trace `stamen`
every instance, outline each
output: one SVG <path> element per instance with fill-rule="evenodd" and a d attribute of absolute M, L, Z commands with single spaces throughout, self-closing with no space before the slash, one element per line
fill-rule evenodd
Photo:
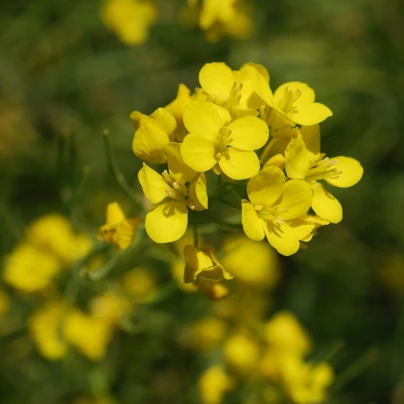
<path fill-rule="evenodd" d="M 220 160 L 222 156 L 222 153 L 218 152 L 220 153 L 216 153 L 215 158 L 218 160 Z"/>
<path fill-rule="evenodd" d="M 181 187 L 180 186 L 177 182 L 173 182 L 173 184 L 172 184 L 175 189 L 177 190 Z"/>
<path fill-rule="evenodd" d="M 166 193 L 168 197 L 173 199 L 174 197 L 173 192 L 170 190 L 168 189 L 167 188 Z"/>
<path fill-rule="evenodd" d="M 254 205 L 253 208 L 254 206 L 254 210 L 258 212 L 262 210 L 263 208 L 263 206 L 261 205 Z"/>

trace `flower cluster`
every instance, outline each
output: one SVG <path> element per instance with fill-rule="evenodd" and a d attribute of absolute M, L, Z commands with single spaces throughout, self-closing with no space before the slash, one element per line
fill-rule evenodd
<path fill-rule="evenodd" d="M 315 101 L 315 93 L 308 85 L 300 82 L 287 82 L 271 92 L 269 72 L 261 65 L 247 63 L 238 70 L 233 70 L 224 63 L 208 63 L 199 72 L 200 87 L 192 93 L 183 83 L 179 87 L 177 97 L 168 106 L 158 109 L 149 116 L 135 110 L 130 116 L 136 130 L 133 141 L 133 150 L 136 156 L 144 161 L 138 177 L 145 196 L 152 206 L 145 219 L 146 232 L 155 243 L 168 243 L 180 239 L 186 232 L 190 216 L 199 215 L 198 222 L 208 222 L 210 217 L 207 211 L 211 202 L 223 202 L 241 210 L 241 221 L 245 234 L 252 240 L 259 241 L 265 238 L 281 254 L 288 256 L 297 252 L 302 242 L 309 242 L 318 227 L 332 223 L 338 223 L 342 218 L 342 206 L 320 181 L 342 188 L 353 186 L 362 178 L 363 170 L 359 162 L 352 158 L 341 156 L 329 158 L 320 150 L 320 123 L 333 114 L 328 107 Z M 215 190 L 208 189 L 215 174 L 218 178 Z M 164 168 L 155 170 L 150 164 L 165 164 Z"/>

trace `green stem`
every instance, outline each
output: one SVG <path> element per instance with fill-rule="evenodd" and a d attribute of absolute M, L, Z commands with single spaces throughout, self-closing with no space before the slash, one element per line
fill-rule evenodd
<path fill-rule="evenodd" d="M 338 376 L 330 391 L 331 394 L 335 394 L 337 392 L 349 382 L 357 377 L 378 360 L 380 356 L 380 351 L 376 348 L 371 348 L 360 358 L 349 366 L 341 373 Z"/>
<path fill-rule="evenodd" d="M 198 227 L 196 223 L 194 223 L 193 226 L 193 237 L 194 245 L 197 249 L 198 247 Z"/>
<path fill-rule="evenodd" d="M 109 131 L 104 129 L 103 136 L 104 142 L 108 161 L 110 168 L 118 184 L 121 188 L 127 195 L 132 201 L 139 210 L 143 210 L 143 209 L 135 193 L 126 180 L 124 176 L 121 172 L 116 161 L 115 157 L 109 138 Z"/>

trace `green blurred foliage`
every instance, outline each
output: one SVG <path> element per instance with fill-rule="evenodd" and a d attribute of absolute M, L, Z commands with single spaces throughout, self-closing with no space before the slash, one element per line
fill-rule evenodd
<path fill-rule="evenodd" d="M 104 219 L 104 210 L 112 195 L 125 200 L 108 168 L 102 140 L 103 128 L 109 129 L 120 167 L 133 186 L 140 164 L 131 151 L 133 131 L 128 115 L 133 109 L 148 113 L 172 100 L 180 81 L 195 88 L 200 67 L 210 61 L 224 61 L 235 69 L 248 60 L 265 65 L 270 72 L 272 88 L 288 80 L 306 81 L 316 92 L 317 99 L 330 107 L 335 115 L 322 125 L 324 151 L 333 156 L 346 155 L 358 158 L 365 170 L 364 179 L 352 189 L 334 191 L 344 208 L 344 221 L 338 225 L 325 227 L 305 251 L 283 261 L 284 277 L 275 294 L 275 308 L 291 309 L 312 333 L 320 350 L 334 341 L 344 341 L 344 347 L 332 362 L 338 374 L 373 348 L 379 351 L 379 360 L 330 396 L 329 403 L 404 403 L 404 289 L 397 280 L 386 282 L 382 274 L 392 256 L 404 256 L 404 117 L 404 4 L 398 0 L 341 0 L 337 2 L 320 0 L 250 1 L 257 28 L 253 39 L 237 42 L 225 39 L 213 44 L 207 43 L 201 31 L 180 26 L 176 18 L 181 1 L 159 0 L 160 19 L 146 44 L 132 49 L 119 42 L 100 22 L 98 1 L 15 1 L 2 1 L 0 15 L 0 240 L 2 253 L 8 253 L 21 237 L 26 224 L 42 213 L 59 211 L 69 216 L 78 228 L 95 232 Z M 195 403 L 192 387 L 203 365 L 195 355 L 180 350 L 175 341 L 176 331 L 184 319 L 191 319 L 210 310 L 210 302 L 200 296 L 188 296 L 178 292 L 140 313 L 146 331 L 137 335 L 120 334 L 114 341 L 107 358 L 99 364 L 77 362 L 74 358 L 62 363 L 50 363 L 38 357 L 28 362 L 18 356 L 26 347 L 26 337 L 16 334 L 0 342 L 0 364 L 0 403 L 66 403 L 77 394 L 89 391 L 101 393 L 110 391 L 123 403 Z M 404 267 L 400 264 L 397 279 L 404 279 Z M 155 270 L 164 281 L 168 271 Z M 160 261 L 156 261 L 155 268 L 163 267 Z"/>

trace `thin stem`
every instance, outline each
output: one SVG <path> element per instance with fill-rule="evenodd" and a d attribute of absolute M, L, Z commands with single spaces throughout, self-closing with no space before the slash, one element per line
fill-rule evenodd
<path fill-rule="evenodd" d="M 260 162 L 262 165 L 267 158 L 271 149 L 275 143 L 280 138 L 272 138 L 267 144 L 263 151 L 262 152 L 260 158 Z"/>
<path fill-rule="evenodd" d="M 142 206 L 141 206 L 135 193 L 126 180 L 124 176 L 121 172 L 116 161 L 115 157 L 109 138 L 109 131 L 104 129 L 103 136 L 104 142 L 108 161 L 110 168 L 118 184 L 121 188 L 127 195 L 132 201 L 139 210 L 142 210 Z"/>
<path fill-rule="evenodd" d="M 198 227 L 196 223 L 194 223 L 193 226 L 193 237 L 194 245 L 197 249 L 198 247 Z"/>

